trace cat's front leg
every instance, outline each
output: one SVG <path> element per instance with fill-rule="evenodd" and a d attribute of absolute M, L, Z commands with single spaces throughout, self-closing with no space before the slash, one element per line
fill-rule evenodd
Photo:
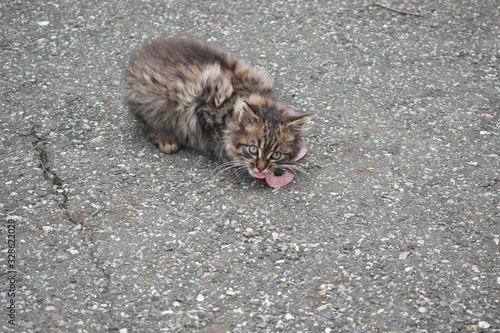
<path fill-rule="evenodd" d="M 180 149 L 179 145 L 175 142 L 168 140 L 157 141 L 155 143 L 160 151 L 167 154 L 172 154 L 178 152 Z"/>
<path fill-rule="evenodd" d="M 153 141 L 160 151 L 167 154 L 172 154 L 178 152 L 181 148 L 179 144 L 175 141 L 169 138 L 163 133 L 153 132 L 149 132 L 151 133 L 148 133 L 149 138 Z"/>

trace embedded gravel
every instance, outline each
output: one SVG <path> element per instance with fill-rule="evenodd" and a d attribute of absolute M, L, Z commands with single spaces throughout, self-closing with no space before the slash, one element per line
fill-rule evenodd
<path fill-rule="evenodd" d="M 404 15 L 367 0 L 341 1 L 163 1 L 159 0 L 107 1 L 12 1 L 0 2 L 0 169 L 2 173 L 0 191 L 3 287 L 0 296 L 2 332 L 376 332 L 500 332 L 500 152 L 499 5 L 497 0 L 378 1 L 395 9 L 423 15 Z M 313 118 L 307 134 L 308 155 L 299 163 L 305 172 L 284 187 L 274 191 L 261 181 L 226 173 L 217 177 L 215 160 L 188 150 L 171 156 L 160 153 L 144 136 L 122 103 L 122 74 L 129 54 L 145 39 L 161 35 L 192 35 L 207 40 L 272 73 L 280 100 Z M 8 266 L 8 229 L 7 225 L 15 225 L 15 264 Z M 13 301 L 15 305 L 15 321 L 8 316 Z"/>

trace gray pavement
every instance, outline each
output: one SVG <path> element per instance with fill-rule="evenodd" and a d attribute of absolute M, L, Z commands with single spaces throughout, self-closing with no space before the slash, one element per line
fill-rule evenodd
<path fill-rule="evenodd" d="M 0 137 L 2 268 L 0 332 L 39 332 L 500 332 L 500 162 L 500 84 L 499 73 L 500 13 L 498 0 L 379 1 L 399 10 L 418 13 L 423 17 L 400 14 L 367 1 L 198 1 L 1 1 L 0 5 Z M 162 35 L 192 35 L 212 42 L 273 74 L 279 99 L 313 118 L 307 136 L 309 152 L 301 165 L 306 173 L 284 188 L 272 191 L 265 183 L 229 173 L 214 177 L 215 161 L 190 150 L 171 156 L 160 153 L 144 136 L 122 103 L 122 73 L 129 53 L 147 38 Z"/>

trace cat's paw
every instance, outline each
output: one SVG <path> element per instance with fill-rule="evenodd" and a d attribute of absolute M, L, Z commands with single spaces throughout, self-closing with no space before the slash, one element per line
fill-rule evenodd
<path fill-rule="evenodd" d="M 164 153 L 171 154 L 178 152 L 180 149 L 180 147 L 176 142 L 168 140 L 156 140 L 155 143 L 160 151 Z"/>

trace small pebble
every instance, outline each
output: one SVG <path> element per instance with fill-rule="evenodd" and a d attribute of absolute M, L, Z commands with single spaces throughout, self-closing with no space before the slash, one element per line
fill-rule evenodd
<path fill-rule="evenodd" d="M 402 252 L 401 254 L 400 252 L 399 259 L 402 260 L 406 260 L 406 259 L 410 252 Z"/>
<path fill-rule="evenodd" d="M 491 326 L 488 322 L 484 321 L 480 321 L 478 324 L 479 328 L 486 329 L 490 327 Z"/>

